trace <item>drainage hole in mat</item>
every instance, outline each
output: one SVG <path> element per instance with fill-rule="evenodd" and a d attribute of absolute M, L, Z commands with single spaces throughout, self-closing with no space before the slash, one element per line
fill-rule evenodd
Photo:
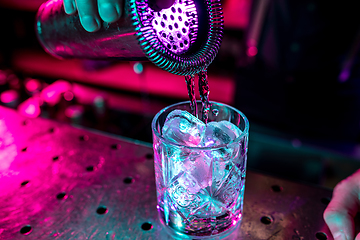
<path fill-rule="evenodd" d="M 134 182 L 134 179 L 131 177 L 126 177 L 123 181 L 125 182 L 123 183 L 130 184 Z"/>
<path fill-rule="evenodd" d="M 147 222 L 143 223 L 141 226 L 142 230 L 147 231 L 152 229 L 153 227 L 153 225 L 151 223 Z"/>
<path fill-rule="evenodd" d="M 53 127 L 55 128 L 50 128 L 49 131 L 51 133 L 55 133 L 57 130 L 57 128 Z"/>
<path fill-rule="evenodd" d="M 57 194 L 56 198 L 60 200 L 62 200 L 67 198 L 67 196 L 65 192 L 60 192 L 62 193 Z"/>
<path fill-rule="evenodd" d="M 85 170 L 90 171 L 88 172 L 94 171 L 94 166 L 89 166 L 85 168 L 87 169 Z"/>
<path fill-rule="evenodd" d="M 280 192 L 284 189 L 280 186 L 278 185 L 275 185 L 271 186 L 272 191 L 275 192 Z"/>
<path fill-rule="evenodd" d="M 260 221 L 264 224 L 268 225 L 272 223 L 273 221 L 273 219 L 269 216 L 264 216 L 262 217 L 261 217 Z"/>
<path fill-rule="evenodd" d="M 86 141 L 90 138 L 89 137 L 88 135 L 83 135 L 79 137 L 79 140 L 82 141 Z"/>
<path fill-rule="evenodd" d="M 57 161 L 62 159 L 62 156 L 55 156 L 51 159 L 53 159 L 53 161 Z"/>
<path fill-rule="evenodd" d="M 119 144 L 113 144 L 112 146 L 111 144 L 111 149 L 120 149 L 121 147 L 121 145 Z"/>
<path fill-rule="evenodd" d="M 315 235 L 316 239 L 321 240 L 327 240 L 328 239 L 326 234 L 322 232 L 317 232 Z"/>
<path fill-rule="evenodd" d="M 108 211 L 107 207 L 105 206 L 99 206 L 96 211 L 98 215 L 99 214 L 102 215 L 107 213 Z"/>
<path fill-rule="evenodd" d="M 24 180 L 21 184 L 21 186 L 26 186 L 29 182 L 27 179 L 25 182 Z"/>
<path fill-rule="evenodd" d="M 24 235 L 26 235 L 30 234 L 31 230 L 32 232 L 32 227 L 29 225 L 27 225 L 25 226 L 20 229 L 20 233 Z"/>
<path fill-rule="evenodd" d="M 27 119 L 23 121 L 23 125 L 26 126 L 31 124 L 31 121 L 28 119 Z"/>

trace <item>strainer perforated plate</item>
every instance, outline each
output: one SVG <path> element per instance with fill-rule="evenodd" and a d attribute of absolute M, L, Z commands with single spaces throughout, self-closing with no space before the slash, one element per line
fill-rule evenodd
<path fill-rule="evenodd" d="M 192 0 L 175 0 L 174 4 L 169 8 L 156 12 L 149 7 L 148 1 L 134 0 L 130 0 L 130 13 L 137 32 L 139 43 L 147 58 L 161 68 L 169 72 L 180 75 L 192 75 L 205 70 L 215 57 L 219 49 L 222 40 L 223 24 L 222 8 L 219 0 L 207 0 L 196 2 Z"/>
<path fill-rule="evenodd" d="M 149 8 L 150 13 L 153 17 L 151 24 L 157 36 L 160 41 L 165 46 L 172 52 L 176 54 L 180 54 L 185 53 L 189 50 L 190 46 L 195 42 L 197 34 L 198 26 L 198 18 L 195 5 L 193 1 L 187 1 L 187 4 L 184 4 L 184 0 L 176 0 L 174 4 L 170 8 L 161 10 L 160 12 L 155 12 Z"/>

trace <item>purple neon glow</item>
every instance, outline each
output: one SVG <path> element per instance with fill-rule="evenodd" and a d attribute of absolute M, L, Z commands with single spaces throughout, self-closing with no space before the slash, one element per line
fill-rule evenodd
<path fill-rule="evenodd" d="M 342 82 L 346 82 L 350 76 L 350 72 L 349 69 L 343 69 L 340 74 L 339 77 L 339 81 Z"/>
<path fill-rule="evenodd" d="M 159 12 L 154 12 L 149 7 L 150 14 L 154 17 L 151 22 L 152 27 L 155 29 L 157 36 L 167 49 L 174 53 L 179 54 L 186 52 L 189 49 L 191 42 L 194 42 L 196 38 L 196 31 L 198 27 L 198 18 L 195 5 L 193 1 L 189 0 L 185 3 L 185 1 L 181 0 L 175 0 L 174 4 L 169 8 L 163 9 Z"/>

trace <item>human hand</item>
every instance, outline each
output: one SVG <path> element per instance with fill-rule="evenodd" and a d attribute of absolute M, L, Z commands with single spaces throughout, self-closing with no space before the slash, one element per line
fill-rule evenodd
<path fill-rule="evenodd" d="M 123 13 L 123 0 L 63 0 L 65 12 L 70 15 L 75 13 L 78 11 L 81 23 L 85 30 L 89 32 L 95 32 L 101 27 L 100 20 L 111 23 L 116 21 L 120 18 Z M 160 11 L 161 9 L 168 8 L 173 5 L 175 0 L 149 0 L 149 4 L 152 9 L 156 11 Z"/>
<path fill-rule="evenodd" d="M 360 170 L 359 170 L 336 185 L 334 189 L 332 199 L 327 207 L 324 212 L 324 219 L 330 230 L 335 240 L 354 240 L 355 234 L 354 218 L 360 208 Z M 358 234 L 355 240 L 360 240 L 360 234 Z"/>
<path fill-rule="evenodd" d="M 123 9 L 121 8 L 123 0 L 63 0 L 65 12 L 68 14 L 74 14 L 77 10 L 79 15 L 81 23 L 85 30 L 89 32 L 93 32 L 98 30 L 101 26 L 100 21 L 101 18 L 104 21 L 109 23 L 114 22 L 118 20 L 122 14 Z"/>

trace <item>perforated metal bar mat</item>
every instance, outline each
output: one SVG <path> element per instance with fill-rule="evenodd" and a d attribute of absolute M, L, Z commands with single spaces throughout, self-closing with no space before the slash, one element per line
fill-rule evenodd
<path fill-rule="evenodd" d="M 152 145 L 133 140 L 91 131 L 41 118 L 28 119 L 9 109 L 0 107 L 0 240 L 55 239 L 170 239 L 157 217 L 155 183 L 153 165 Z M 332 239 L 322 218 L 322 214 L 331 195 L 331 191 L 324 189 L 291 182 L 248 171 L 247 176 L 242 225 L 230 239 L 267 239 L 271 240 L 306 239 Z"/>

